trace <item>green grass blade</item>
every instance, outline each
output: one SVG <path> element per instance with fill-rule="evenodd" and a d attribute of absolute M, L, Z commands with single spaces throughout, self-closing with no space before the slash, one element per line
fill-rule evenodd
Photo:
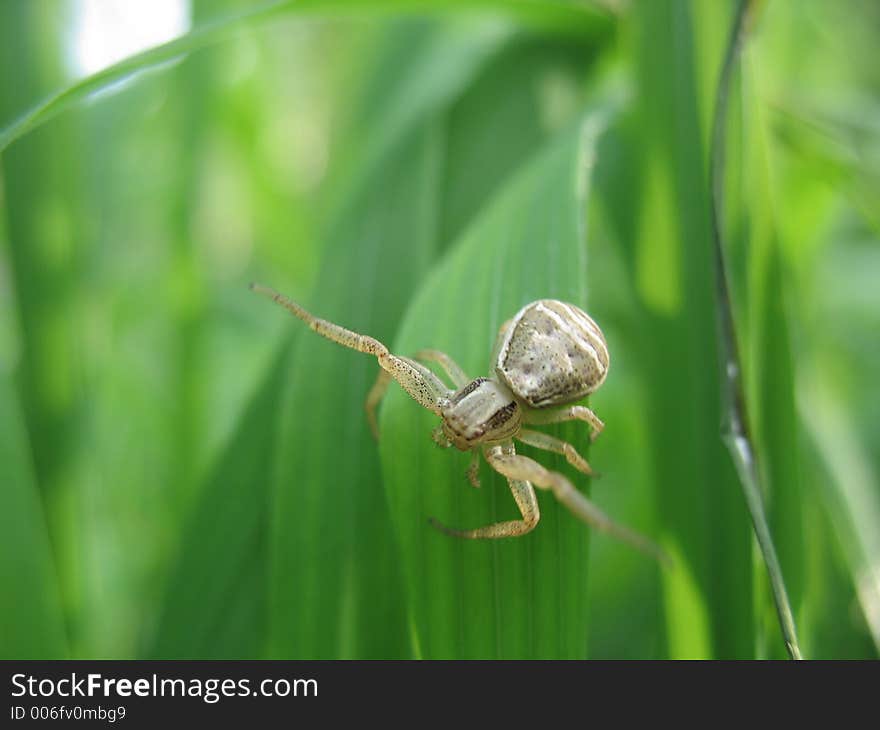
<path fill-rule="evenodd" d="M 171 568 L 158 623 L 147 657 L 160 659 L 235 659 L 260 658 L 264 651 L 267 633 L 267 577 L 269 557 L 269 507 L 279 415 L 278 397 L 289 362 L 289 347 L 285 346 L 275 358 L 258 392 L 249 404 L 229 442 L 202 487 L 198 501 L 181 530 L 175 563 Z"/>
<path fill-rule="evenodd" d="M 851 416 L 840 405 L 840 397 L 812 371 L 804 380 L 798 394 L 798 407 L 803 422 L 811 437 L 811 442 L 826 472 L 819 481 L 823 507 L 828 514 L 841 545 L 876 650 L 880 652 L 880 538 L 876 525 L 880 524 L 880 494 L 877 489 L 880 477 L 859 438 Z"/>
<path fill-rule="evenodd" d="M 138 74 L 155 69 L 185 54 L 221 41 L 244 28 L 286 14 L 324 14 L 345 15 L 386 12 L 401 13 L 466 11 L 483 10 L 512 22 L 567 35 L 594 36 L 607 30 L 611 23 L 610 15 L 595 4 L 543 3 L 532 1 L 508 3 L 497 0 L 478 3 L 454 3 L 427 0 L 393 3 L 383 0 L 356 2 L 349 0 L 279 0 L 260 5 L 243 12 L 207 23 L 180 37 L 127 58 L 60 90 L 20 115 L 0 131 L 0 153 L 17 140 L 72 106 L 82 103 L 94 94 L 125 81 Z"/>
<path fill-rule="evenodd" d="M 468 456 L 435 448 L 429 434 L 436 421 L 395 387 L 388 394 L 380 422 L 383 472 L 407 581 L 410 627 L 418 656 L 428 658 L 584 657 L 587 643 L 586 585 L 589 530 L 546 495 L 540 495 L 542 518 L 535 532 L 522 538 L 497 541 L 467 541 L 450 538 L 428 525 L 429 516 L 455 527 L 472 527 L 514 517 L 517 513 L 505 481 L 482 466 L 480 491 L 474 490 L 464 477 Z M 404 354 L 429 346 L 449 352 L 471 376 L 486 375 L 490 348 L 500 323 L 527 302 L 542 297 L 556 297 L 586 306 L 585 212 L 587 185 L 600 118 L 594 115 L 582 130 L 564 134 L 517 174 L 470 225 L 412 302 L 394 348 Z M 584 429 L 568 426 L 558 432 L 582 447 L 585 442 Z M 558 469 L 560 460 L 540 455 L 541 460 Z"/>
<path fill-rule="evenodd" d="M 447 120 L 448 133 L 443 190 L 444 212 L 441 221 L 441 245 L 445 247 L 454 242 L 496 189 L 508 179 L 548 137 L 560 131 L 578 112 L 583 96 L 581 79 L 590 73 L 598 47 L 584 42 L 564 42 L 559 39 L 519 35 L 511 40 L 486 66 L 451 110 Z M 498 123 L 506 119 L 517 119 L 516 124 Z"/>
<path fill-rule="evenodd" d="M 34 478 L 26 432 L 13 385 L 8 376 L 0 374 L 0 620 L 3 638 L 0 644 L 0 659 L 57 659 L 69 654 L 57 580 L 42 503 Z"/>
<path fill-rule="evenodd" d="M 288 1 L 267 3 L 240 14 L 209 23 L 183 36 L 131 56 L 72 84 L 55 93 L 22 114 L 0 131 L 0 153 L 15 141 L 35 129 L 66 109 L 83 102 L 93 95 L 114 85 L 125 81 L 137 74 L 154 69 L 187 53 L 223 39 L 246 25 L 265 20 L 277 14 L 292 4 Z"/>
<path fill-rule="evenodd" d="M 67 631 L 65 655 L 76 656 L 79 650 L 79 629 L 89 621 L 83 610 L 85 591 L 81 590 L 84 574 L 82 557 L 88 548 L 80 541 L 69 540 L 78 525 L 96 513 L 77 510 L 81 505 L 73 485 L 81 473 L 73 458 L 75 441 L 84 433 L 80 384 L 84 374 L 79 360 L 73 356 L 83 323 L 76 318 L 77 302 L 72 294 L 84 247 L 75 246 L 71 232 L 83 219 L 83 186 L 68 171 L 77 170 L 82 158 L 82 145 L 72 141 L 81 130 L 74 122 L 58 126 L 55 134 L 1 154 L 2 189 L 0 207 L 7 246 L 1 265 L 7 273 L 19 343 L 14 382 L 23 423 L 26 451 L 15 458 L 25 459 L 33 471 L 32 484 L 38 493 L 49 535 L 48 543 L 57 572 L 46 586 L 46 592 L 60 591 Z M 5 3 L 0 6 L 0 117 L 7 117 L 50 79 L 57 83 L 62 77 L 61 49 L 43 39 L 41 19 L 33 3 Z M 46 631 L 55 632 L 50 623 Z"/>
<path fill-rule="evenodd" d="M 792 611 L 764 507 L 755 449 L 750 433 L 742 380 L 742 367 L 739 355 L 736 330 L 729 291 L 725 254 L 723 221 L 726 130 L 728 102 L 731 82 L 744 36 L 749 9 L 752 4 L 749 0 L 741 0 L 737 7 L 717 93 L 712 140 L 712 160 L 710 166 L 712 193 L 712 225 L 716 267 L 717 308 L 719 319 L 719 344 L 722 362 L 726 419 L 724 435 L 737 470 L 753 523 L 755 532 L 768 572 L 781 627 L 790 656 L 795 659 L 801 658 Z"/>

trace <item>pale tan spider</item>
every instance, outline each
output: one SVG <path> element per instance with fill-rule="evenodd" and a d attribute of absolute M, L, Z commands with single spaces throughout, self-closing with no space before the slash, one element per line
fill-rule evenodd
<path fill-rule="evenodd" d="M 662 549 L 640 534 L 611 520 L 563 475 L 547 469 L 533 459 L 515 453 L 514 440 L 563 455 L 569 463 L 584 474 L 593 474 L 589 464 L 571 444 L 545 433 L 523 427 L 582 419 L 590 425 L 592 439 L 605 427 L 591 409 L 581 405 L 568 405 L 595 391 L 604 381 L 610 364 L 607 345 L 600 329 L 586 313 L 573 305 L 548 299 L 531 302 L 501 326 L 493 351 L 494 374 L 472 380 L 447 354 L 434 350 L 422 350 L 412 358 L 393 355 L 382 342 L 316 317 L 274 289 L 251 283 L 251 289 L 274 300 L 326 338 L 351 349 L 376 356 L 382 369 L 366 400 L 367 417 L 374 434 L 378 436 L 375 411 L 393 377 L 413 399 L 442 419 L 431 435 L 439 445 L 473 453 L 467 477 L 476 487 L 480 453 L 491 467 L 506 478 L 522 518 L 467 530 L 452 529 L 431 518 L 432 524 L 449 535 L 472 539 L 501 538 L 525 535 L 537 525 L 540 515 L 534 487 L 550 490 L 575 516 L 593 527 L 625 541 L 662 562 L 669 561 Z M 437 363 L 456 386 L 452 390 L 420 361 Z"/>

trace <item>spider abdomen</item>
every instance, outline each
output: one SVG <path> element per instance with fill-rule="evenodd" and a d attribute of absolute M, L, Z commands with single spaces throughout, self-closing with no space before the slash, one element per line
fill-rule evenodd
<path fill-rule="evenodd" d="M 594 391 L 604 382 L 609 366 L 609 354 L 603 334 L 596 323 L 578 307 L 555 300 L 538 300 L 522 308 L 513 319 L 505 332 L 495 365 L 498 376 L 520 400 L 535 408 L 565 404 L 577 400 Z"/>

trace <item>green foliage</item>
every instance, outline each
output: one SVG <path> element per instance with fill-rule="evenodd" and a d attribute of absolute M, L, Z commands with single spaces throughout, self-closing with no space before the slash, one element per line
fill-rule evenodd
<path fill-rule="evenodd" d="M 25 657 L 38 659 L 67 658 L 68 651 L 54 565 L 43 510 L 33 477 L 24 425 L 13 388 L 7 376 L 0 383 L 3 408 L 0 412 L 0 482 L 4 486 L 0 491 L 0 535 L 3 543 L 0 552 L 0 579 L 4 587 L 0 609 L 4 626 L 0 655 L 4 659 Z"/>
<path fill-rule="evenodd" d="M 352 2 L 193 3 L 189 33 L 76 79 L 63 3 L 14 0 L 0 7 L 0 518 L 0 654 L 5 658 L 71 657 L 228 658 L 786 657 L 767 575 L 736 470 L 721 438 L 723 380 L 719 371 L 710 205 L 711 121 L 734 4 L 657 0 L 611 12 L 602 4 L 554 2 Z M 766 513 L 803 651 L 807 657 L 876 657 L 880 641 L 880 420 L 877 276 L 880 78 L 876 74 L 877 14 L 868 3 L 758 4 L 731 85 L 725 152 L 724 234 L 747 409 Z M 368 431 L 362 404 L 378 369 L 374 360 L 323 340 L 246 289 L 251 278 L 272 284 L 320 316 L 379 338 L 402 355 L 427 347 L 445 350 L 473 376 L 484 375 L 498 326 L 529 300 L 553 296 L 587 308 L 607 335 L 613 363 L 608 381 L 590 400 L 607 427 L 587 456 L 602 476 L 590 483 L 559 458 L 523 450 L 568 475 L 615 519 L 659 540 L 676 563 L 666 571 L 620 542 L 593 533 L 541 491 L 541 522 L 529 536 L 489 543 L 453 540 L 430 527 L 428 517 L 466 528 L 516 516 L 507 484 L 483 465 L 479 491 L 464 478 L 469 455 L 437 448 L 429 437 L 436 420 L 393 385 L 382 405 L 378 445 Z M 567 424 L 553 431 L 587 452 L 584 424 Z"/>

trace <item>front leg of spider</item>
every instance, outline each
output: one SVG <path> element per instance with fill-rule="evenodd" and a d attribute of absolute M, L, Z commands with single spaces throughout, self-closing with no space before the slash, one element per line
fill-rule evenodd
<path fill-rule="evenodd" d="M 467 384 L 470 380 L 459 365 L 448 354 L 435 350 L 421 350 L 411 359 L 420 362 L 435 362 L 441 366 L 456 388 L 460 388 Z M 385 370 L 381 369 L 368 395 L 365 404 L 366 415 L 374 438 L 378 441 L 379 435 L 376 411 L 389 386 L 392 376 Z M 432 434 L 433 441 L 444 448 L 452 445 L 438 436 L 436 430 Z"/>
<path fill-rule="evenodd" d="M 383 370 L 401 385 L 408 394 L 421 405 L 439 416 L 442 405 L 452 393 L 432 371 L 414 360 L 392 354 L 383 343 L 369 336 L 358 333 L 314 316 L 295 302 L 272 289 L 258 284 L 251 284 L 251 289 L 273 300 L 305 323 L 315 332 L 332 341 L 351 349 L 375 356 Z M 387 386 L 387 381 L 378 387 L 374 386 L 374 391 L 379 390 L 378 399 Z"/>

